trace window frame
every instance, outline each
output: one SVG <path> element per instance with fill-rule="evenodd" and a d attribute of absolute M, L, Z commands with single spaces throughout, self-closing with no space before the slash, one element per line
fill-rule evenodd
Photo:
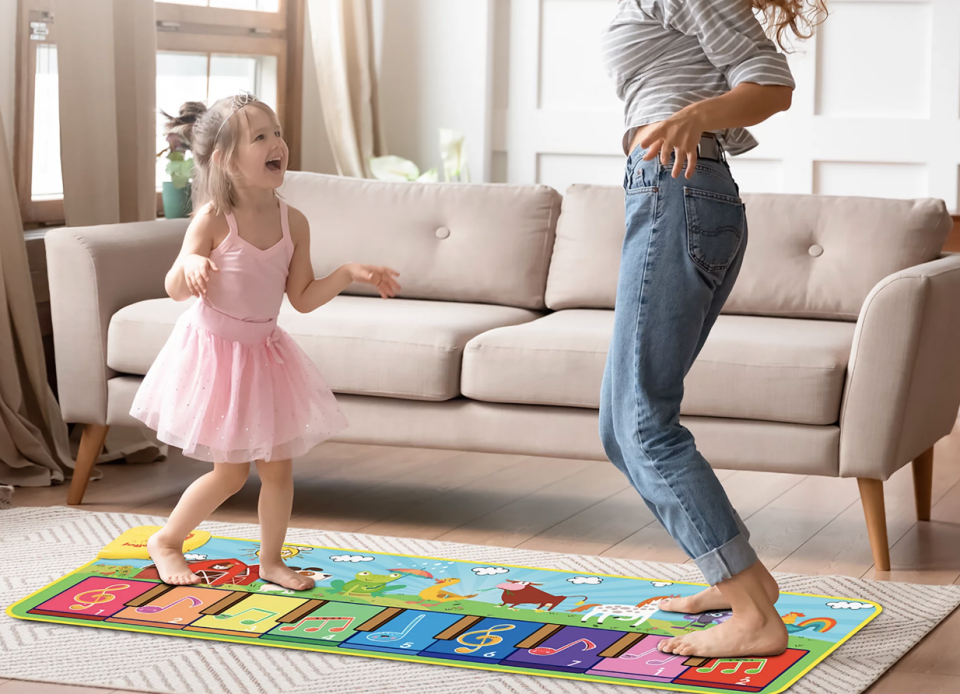
<path fill-rule="evenodd" d="M 289 170 L 300 168 L 301 142 L 304 10 L 304 0 L 279 0 L 278 12 L 267 12 L 156 2 L 157 50 L 190 53 L 274 56 L 277 61 L 277 110 L 290 152 Z M 37 46 L 42 43 L 56 44 L 56 29 L 53 0 L 18 0 L 16 47 L 16 95 L 14 133 L 14 172 L 21 215 L 25 225 L 62 224 L 64 220 L 63 199 L 34 200 L 32 196 L 33 134 L 36 76 Z M 45 13 L 49 16 L 47 37 L 43 42 L 31 40 L 31 13 Z M 158 216 L 162 214 L 162 201 L 158 192 Z"/>

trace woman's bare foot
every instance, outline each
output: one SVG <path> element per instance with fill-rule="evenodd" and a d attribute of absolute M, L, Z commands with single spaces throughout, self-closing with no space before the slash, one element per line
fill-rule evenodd
<path fill-rule="evenodd" d="M 660 602 L 657 607 L 662 611 L 690 614 L 722 610 L 729 610 L 731 606 L 728 599 L 724 597 L 716 586 L 712 586 L 691 596 L 667 599 Z M 761 578 L 768 597 L 774 603 L 779 599 L 779 587 L 775 578 L 768 572 Z"/>
<path fill-rule="evenodd" d="M 658 645 L 659 650 L 685 656 L 724 657 L 772 656 L 782 653 L 788 645 L 788 635 L 785 625 L 775 607 L 776 593 L 770 591 L 769 584 L 772 577 L 762 563 L 757 561 L 750 567 L 716 586 L 718 592 L 734 614 L 729 620 L 703 631 L 663 640 Z"/>
<path fill-rule="evenodd" d="M 315 585 L 314 579 L 301 575 L 285 565 L 281 564 L 277 565 L 265 565 L 261 563 L 259 575 L 261 579 L 281 586 L 288 589 L 298 591 L 311 590 Z"/>
<path fill-rule="evenodd" d="M 779 616 L 760 618 L 739 617 L 736 613 L 729 620 L 703 631 L 661 641 L 658 646 L 659 650 L 683 656 L 694 656 L 716 658 L 757 657 L 780 655 L 788 646 L 788 635 L 785 626 Z"/>
<path fill-rule="evenodd" d="M 191 571 L 182 553 L 182 542 L 178 544 L 165 542 L 159 532 L 152 535 L 147 542 L 148 553 L 156 566 L 160 579 L 165 583 L 173 585 L 191 585 L 200 583 L 202 579 Z"/>

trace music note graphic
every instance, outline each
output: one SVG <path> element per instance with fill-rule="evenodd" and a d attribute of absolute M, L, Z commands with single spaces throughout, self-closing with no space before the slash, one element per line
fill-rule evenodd
<path fill-rule="evenodd" d="M 383 631 L 368 635 L 367 639 L 371 641 L 384 642 L 390 642 L 403 639 L 426 615 L 418 615 L 400 632 Z"/>
<path fill-rule="evenodd" d="M 465 654 L 473 653 L 484 647 L 501 643 L 504 638 L 494 635 L 495 632 L 499 632 L 513 630 L 516 626 L 507 624 L 501 625 L 497 625 L 488 629 L 468 632 L 458 637 L 457 641 L 465 646 L 454 649 L 456 653 Z M 474 635 L 478 635 L 478 643 L 468 643 L 465 639 Z"/>
<path fill-rule="evenodd" d="M 320 622 L 320 625 L 305 627 L 303 631 L 311 633 L 321 631 L 326 627 L 328 622 L 346 621 L 344 625 L 330 627 L 330 633 L 338 633 L 346 630 L 354 621 L 354 617 L 332 616 L 315 616 L 311 617 L 304 617 L 296 623 L 279 627 L 279 631 L 293 631 L 308 622 Z"/>
<path fill-rule="evenodd" d="M 226 614 L 216 615 L 214 619 L 223 620 L 239 617 L 249 612 L 255 612 L 264 613 L 264 616 L 254 619 L 246 619 L 240 620 L 240 625 L 253 625 L 272 617 L 274 617 L 279 613 L 259 608 L 249 608 L 236 614 Z"/>
<path fill-rule="evenodd" d="M 627 660 L 637 660 L 652 653 L 656 653 L 662 655 L 668 655 L 663 653 L 656 648 L 652 648 L 640 653 L 625 653 L 619 657 L 620 659 Z M 679 657 L 675 655 L 669 655 L 671 656 L 661 659 L 651 659 L 646 661 L 646 664 L 651 666 L 664 665 Z"/>
<path fill-rule="evenodd" d="M 130 588 L 130 584 L 115 584 L 102 589 L 91 590 L 79 593 L 72 598 L 78 603 L 68 607 L 72 610 L 82 610 L 90 608 L 95 605 L 107 603 L 113 601 L 117 596 L 113 595 L 110 591 L 122 591 Z"/>
<path fill-rule="evenodd" d="M 531 655 L 542 656 L 550 656 L 560 652 L 578 644 L 583 643 L 584 645 L 583 652 L 597 648 L 596 644 L 589 640 L 590 639 L 583 638 L 565 645 L 559 648 L 543 647 L 539 647 L 533 648 L 528 651 Z"/>
<path fill-rule="evenodd" d="M 760 664 L 754 668 L 749 668 L 745 670 L 745 674 L 759 674 L 763 669 L 766 663 L 766 659 L 739 660 L 725 659 L 718 659 L 709 667 L 705 667 L 697 668 L 697 672 L 705 674 L 711 672 L 720 665 L 725 663 L 729 664 L 733 664 L 733 667 L 719 670 L 723 674 L 736 674 L 742 664 L 750 662 L 755 662 Z"/>
<path fill-rule="evenodd" d="M 149 605 L 136 608 L 136 612 L 146 614 L 155 614 L 167 610 L 184 601 L 190 601 L 192 607 L 197 607 L 203 605 L 202 601 L 192 596 L 187 596 L 165 606 L 159 606 Z"/>

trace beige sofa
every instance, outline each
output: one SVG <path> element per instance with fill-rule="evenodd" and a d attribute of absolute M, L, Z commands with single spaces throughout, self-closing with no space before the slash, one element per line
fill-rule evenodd
<path fill-rule="evenodd" d="M 311 219 L 313 262 L 321 276 L 347 260 L 388 264 L 401 271 L 402 298 L 383 302 L 358 288 L 305 316 L 284 305 L 279 322 L 318 364 L 352 424 L 342 441 L 604 460 L 597 430 L 598 394 L 611 329 L 623 223 L 622 190 L 616 187 L 572 186 L 563 198 L 550 187 L 384 183 L 295 173 L 289 175 L 282 195 Z M 737 287 L 686 382 L 683 418 L 715 467 L 859 478 L 877 569 L 889 568 L 882 484 L 895 471 L 913 460 L 919 519 L 929 519 L 933 444 L 952 430 L 960 404 L 960 257 L 939 254 L 951 222 L 942 202 L 774 195 L 746 196 L 751 242 Z M 178 252 L 186 220 L 56 230 L 46 237 L 61 406 L 66 420 L 86 425 L 69 502 L 79 504 L 108 426 L 136 424 L 127 413 L 138 385 L 185 307 L 164 297 L 163 277 Z"/>

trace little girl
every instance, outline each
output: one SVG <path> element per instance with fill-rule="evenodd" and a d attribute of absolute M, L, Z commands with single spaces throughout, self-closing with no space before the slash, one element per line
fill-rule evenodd
<path fill-rule="evenodd" d="M 319 308 L 356 281 L 375 285 L 383 299 L 397 295 L 397 273 L 389 268 L 347 263 L 325 279 L 315 279 L 311 263 L 309 225 L 305 215 L 287 206 L 275 193 L 283 180 L 289 156 L 275 112 L 254 97 L 243 95 L 219 100 L 208 110 L 193 101 L 183 106 L 173 123 L 194 151 L 193 200 L 197 212 L 186 233 L 181 252 L 165 279 L 166 292 L 176 301 L 199 298 L 180 320 L 140 387 L 130 413 L 157 431 L 158 439 L 181 448 L 187 456 L 214 463 L 214 469 L 194 482 L 184 493 L 165 527 L 149 538 L 148 549 L 163 582 L 179 585 L 200 583 L 200 577 L 191 572 L 181 551 L 186 535 L 245 484 L 252 461 L 256 461 L 261 483 L 259 514 L 261 527 L 260 578 L 293 590 L 310 590 L 315 582 L 285 566 L 280 557 L 293 501 L 292 460 L 348 426 L 333 396 L 309 358 L 276 323 L 285 290 L 292 306 L 303 314 Z"/>

